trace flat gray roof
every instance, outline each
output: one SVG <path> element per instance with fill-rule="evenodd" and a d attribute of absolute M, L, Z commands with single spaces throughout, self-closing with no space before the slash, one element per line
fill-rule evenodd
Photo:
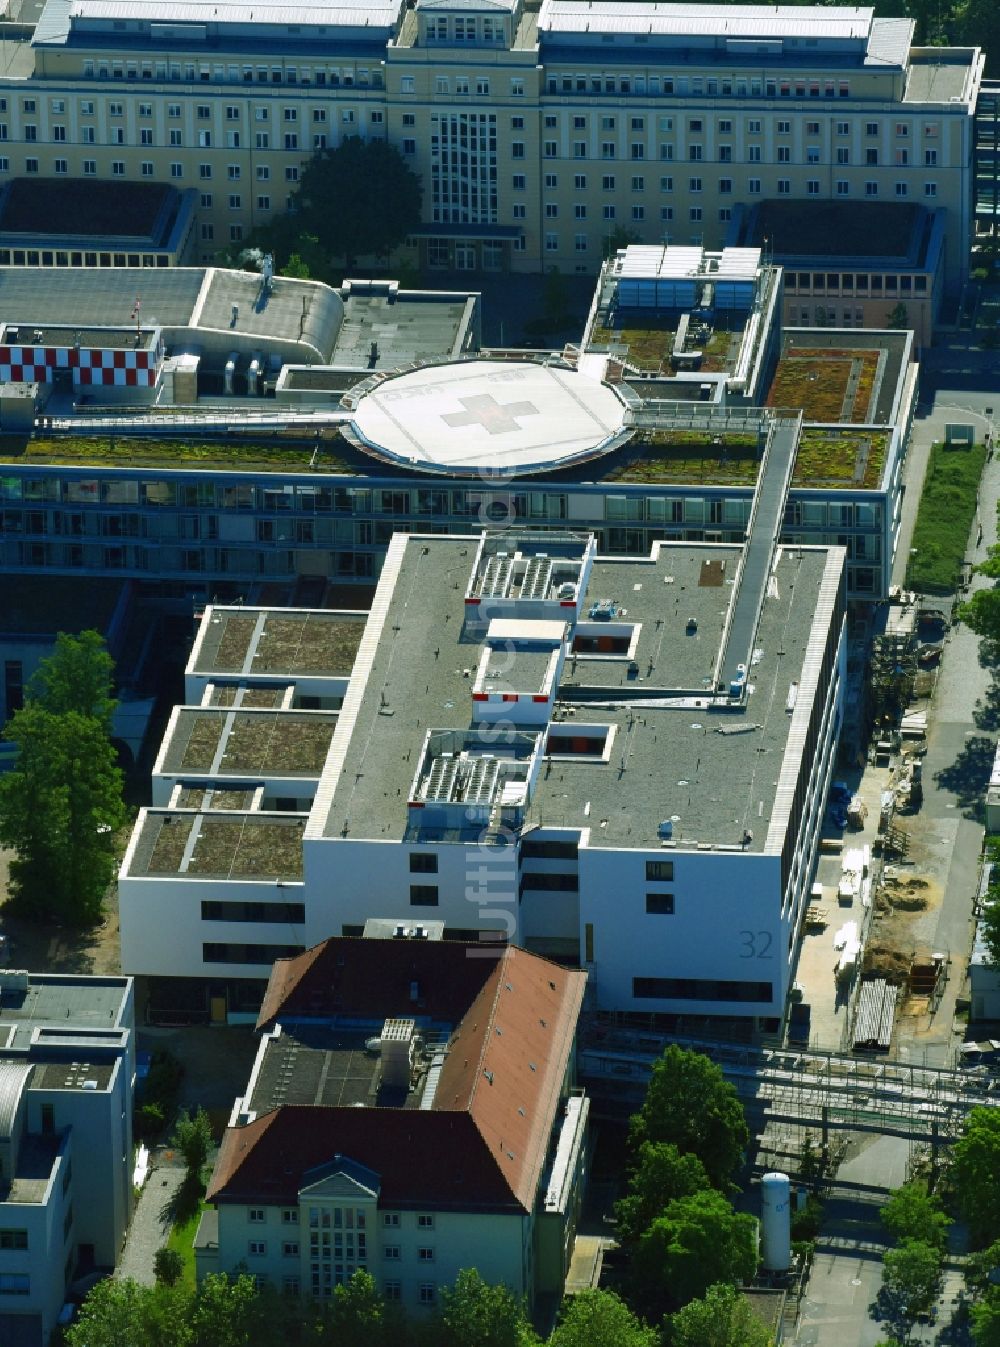
<path fill-rule="evenodd" d="M 739 845 L 748 826 L 753 832 L 752 850 L 764 849 L 792 718 L 786 708 L 791 682 L 801 680 L 814 627 L 827 628 L 843 565 L 840 549 L 783 549 L 763 605 L 744 714 L 710 711 L 708 702 L 740 554 L 738 547 L 683 543 L 659 545 L 655 559 L 598 559 L 594 564 L 579 621 L 586 622 L 594 601 L 615 600 L 619 623 L 642 624 L 632 669 L 629 658 L 568 657 L 562 673 L 553 730 L 573 707 L 573 723 L 615 726 L 609 760 L 576 763 L 552 760 L 539 775 L 528 819 L 533 824 L 590 828 L 590 846 L 655 847 L 659 822 L 676 814 L 678 839 Z M 405 544 L 395 584 L 380 615 L 381 626 L 366 685 L 352 713 L 354 727 L 336 760 L 340 775 L 320 785 L 329 802 L 324 835 L 400 840 L 408 830 L 407 795 L 427 729 L 466 731 L 472 722 L 472 679 L 464 671 L 478 666 L 480 642 L 463 630 L 464 598 L 478 539 L 411 537 Z M 525 726 L 525 735 L 543 727 Z"/>
<path fill-rule="evenodd" d="M 301 357 L 327 362 L 333 351 L 343 314 L 343 304 L 337 292 L 317 282 L 276 278 L 265 296 L 261 277 L 255 273 L 215 268 L 64 268 L 0 267 L 0 310 L 7 324 L 99 327 L 134 326 L 133 312 L 137 296 L 140 301 L 140 317 L 143 327 L 158 327 L 181 331 L 179 335 L 216 332 L 219 345 L 225 337 L 280 341 L 301 347 Z"/>
<path fill-rule="evenodd" d="M 365 1051 L 367 1038 L 380 1035 L 382 1020 L 364 1025 L 296 1023 L 285 1025 L 280 1038 L 267 1040 L 253 1084 L 248 1108 L 259 1115 L 286 1104 L 317 1105 L 328 1107 L 367 1106 L 419 1107 L 423 1091 L 394 1091 L 390 1098 L 381 1086 L 381 1058 Z"/>
<path fill-rule="evenodd" d="M 969 98 L 969 87 L 975 64 L 975 48 L 933 48 L 922 51 L 919 56 L 911 56 L 904 95 L 904 102 L 950 103 L 954 99 Z"/>
<path fill-rule="evenodd" d="M 0 341 L 4 346 L 24 348 L 43 346 L 68 348 L 74 346 L 93 349 L 150 350 L 154 344 L 157 332 L 147 326 L 141 327 L 137 335 L 135 327 L 100 328 L 65 325 L 48 325 L 41 327 L 22 323 L 17 325 L 4 324 Z"/>
<path fill-rule="evenodd" d="M 25 1047 L 35 1027 L 112 1029 L 119 1026 L 129 988 L 129 979 L 122 977 L 94 977 L 53 974 L 30 974 L 26 991 L 0 986 L 0 1042 L 5 1038 L 4 1026 L 14 1026 L 13 1043 Z"/>
<path fill-rule="evenodd" d="M 391 302 L 385 293 L 356 293 L 352 290 L 344 301 L 344 316 L 331 359 L 333 365 L 369 369 L 372 343 L 377 343 L 378 355 L 374 368 L 390 368 L 404 365 L 420 359 L 450 359 L 456 352 L 456 346 L 465 328 L 468 296 L 401 296 Z"/>

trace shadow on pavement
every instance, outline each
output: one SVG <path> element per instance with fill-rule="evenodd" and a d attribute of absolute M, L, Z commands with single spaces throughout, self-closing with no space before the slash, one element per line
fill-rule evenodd
<path fill-rule="evenodd" d="M 980 822 L 983 814 L 983 796 L 989 781 L 996 750 L 995 742 L 984 735 L 972 735 L 967 740 L 962 750 L 951 765 L 938 771 L 934 778 L 937 785 L 955 796 L 966 817 Z"/>

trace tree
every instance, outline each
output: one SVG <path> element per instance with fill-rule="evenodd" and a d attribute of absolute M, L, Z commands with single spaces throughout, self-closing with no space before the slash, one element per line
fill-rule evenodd
<path fill-rule="evenodd" d="M 549 328 L 557 328 L 563 325 L 566 319 L 567 301 L 567 288 L 565 279 L 558 267 L 550 266 L 546 273 L 543 298 L 544 317 Z"/>
<path fill-rule="evenodd" d="M 367 1271 L 357 1270 L 348 1282 L 335 1288 L 329 1314 L 331 1341 L 339 1347 L 391 1347 L 392 1331 L 385 1302 L 378 1291 L 373 1277 Z"/>
<path fill-rule="evenodd" d="M 645 1325 L 614 1292 L 599 1289 L 584 1291 L 564 1302 L 563 1312 L 559 1322 L 548 1340 L 548 1347 L 657 1347 L 659 1336 L 656 1330 Z"/>
<path fill-rule="evenodd" d="M 164 1246 L 157 1250 L 154 1259 L 154 1271 L 157 1282 L 169 1286 L 173 1286 L 180 1280 L 184 1269 L 182 1256 L 177 1250 Z"/>
<path fill-rule="evenodd" d="M 642 1108 L 631 1118 L 630 1139 L 636 1149 L 644 1142 L 671 1141 L 681 1152 L 698 1155 L 712 1184 L 720 1188 L 727 1186 L 740 1163 L 749 1138 L 744 1112 L 734 1089 L 724 1078 L 721 1069 L 705 1055 L 670 1045 L 653 1068 L 651 1079 Z"/>
<path fill-rule="evenodd" d="M 674 1199 L 691 1195 L 710 1186 L 704 1166 L 695 1154 L 683 1154 L 670 1142 L 644 1142 L 639 1148 L 636 1164 L 630 1177 L 628 1193 L 615 1206 L 618 1240 L 624 1244 L 634 1243 Z"/>
<path fill-rule="evenodd" d="M 281 268 L 281 275 L 291 278 L 306 280 L 310 279 L 311 273 L 309 267 L 298 252 L 293 252 Z"/>
<path fill-rule="evenodd" d="M 16 766 L 0 782 L 0 842 L 18 853 L 10 865 L 10 890 L 17 910 L 31 917 L 87 926 L 100 918 L 103 900 L 115 870 L 115 831 L 123 826 L 126 817 L 122 799 L 122 774 L 116 765 L 115 754 L 101 719 L 71 710 L 57 714 L 29 701 L 10 721 L 3 736 L 17 744 Z"/>
<path fill-rule="evenodd" d="M 707 1291 L 715 1283 L 741 1284 L 753 1278 L 757 1265 L 757 1226 L 753 1216 L 736 1213 L 724 1196 L 708 1188 L 689 1197 L 676 1199 L 639 1239 L 632 1262 L 637 1297 L 653 1312 L 673 1311 Z"/>
<path fill-rule="evenodd" d="M 996 1275 L 997 1270 L 1000 1266 L 1000 1240 L 993 1242 L 984 1249 L 969 1256 L 965 1274 L 966 1285 L 972 1293 L 978 1295 L 986 1292 L 992 1284 L 991 1277 Z"/>
<path fill-rule="evenodd" d="M 941 1280 L 942 1260 L 940 1251 L 932 1245 L 917 1239 L 904 1239 L 898 1247 L 886 1251 L 883 1257 L 883 1283 L 899 1300 L 907 1317 L 912 1318 L 929 1310 L 938 1296 Z"/>
<path fill-rule="evenodd" d="M 924 1242 L 943 1251 L 947 1245 L 948 1233 L 951 1223 L 941 1206 L 940 1199 L 929 1193 L 925 1182 L 914 1180 L 895 1190 L 880 1212 L 882 1222 L 888 1232 L 897 1240 L 912 1239 Z"/>
<path fill-rule="evenodd" d="M 986 1294 L 970 1307 L 971 1332 L 975 1347 L 1000 1347 L 1000 1292 L 996 1288 L 990 1287 Z"/>
<path fill-rule="evenodd" d="M 1000 1111 L 992 1108 L 977 1107 L 970 1112 L 962 1134 L 952 1148 L 952 1179 L 960 1211 L 968 1222 L 974 1242 L 981 1245 L 1000 1239 Z"/>
<path fill-rule="evenodd" d="M 187 1292 L 175 1288 L 141 1286 L 130 1279 L 106 1278 L 97 1284 L 86 1297 L 77 1320 L 65 1333 L 66 1347 L 190 1347 L 191 1339 L 188 1317 L 190 1298 Z"/>
<path fill-rule="evenodd" d="M 895 330 L 902 330 L 910 328 L 907 306 L 902 302 L 898 302 L 890 311 L 887 316 L 886 323 L 887 328 Z"/>
<path fill-rule="evenodd" d="M 992 641 L 1000 641 L 1000 586 L 976 590 L 969 599 L 958 605 L 957 615 L 975 634 Z M 983 570 L 983 566 L 976 569 Z"/>
<path fill-rule="evenodd" d="M 111 734 L 112 718 L 117 702 L 112 695 L 114 664 L 101 635 L 96 630 L 87 630 L 76 636 L 59 633 L 53 654 L 42 661 L 28 683 L 27 700 L 56 715 L 72 712 L 98 720 L 107 734 Z"/>
<path fill-rule="evenodd" d="M 441 1347 L 530 1347 L 538 1342 L 527 1320 L 523 1304 L 505 1285 L 492 1285 L 484 1281 L 476 1269 L 464 1269 L 459 1272 L 453 1287 L 441 1290 L 442 1305 L 434 1340 Z"/>
<path fill-rule="evenodd" d="M 254 1331 L 257 1289 L 254 1279 L 245 1273 L 233 1279 L 222 1273 L 211 1273 L 206 1276 L 199 1287 L 190 1317 L 192 1347 L 247 1347 L 256 1342 Z"/>
<path fill-rule="evenodd" d="M 671 1347 L 772 1347 L 773 1338 L 744 1295 L 731 1285 L 722 1284 L 709 1287 L 703 1298 L 693 1300 L 676 1312 L 671 1318 L 667 1338 Z"/>
<path fill-rule="evenodd" d="M 319 151 L 304 168 L 296 198 L 299 231 L 314 234 L 322 248 L 333 257 L 343 257 L 349 267 L 358 256 L 384 256 L 400 244 L 419 221 L 422 190 L 419 180 L 396 149 L 383 140 L 364 141 L 359 137 L 348 137 L 339 146 Z"/>
<path fill-rule="evenodd" d="M 209 1117 L 203 1108 L 199 1107 L 193 1117 L 185 1109 L 179 1114 L 170 1142 L 181 1154 L 185 1162 L 187 1172 L 185 1181 L 189 1184 L 200 1183 L 202 1171 L 205 1165 L 213 1141 Z"/>
<path fill-rule="evenodd" d="M 605 260 L 613 259 L 618 251 L 628 246 L 639 242 L 639 235 L 636 231 L 632 230 L 621 224 L 617 224 L 604 240 L 603 253 Z"/>

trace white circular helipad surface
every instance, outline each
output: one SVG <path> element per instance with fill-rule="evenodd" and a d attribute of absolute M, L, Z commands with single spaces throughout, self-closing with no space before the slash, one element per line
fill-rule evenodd
<path fill-rule="evenodd" d="M 611 448 L 624 430 L 625 406 L 611 388 L 587 374 L 532 362 L 472 360 L 411 371 L 388 379 L 362 397 L 352 419 L 355 430 L 373 453 L 424 471 L 455 474 L 514 475 L 549 467 L 556 468 Z"/>

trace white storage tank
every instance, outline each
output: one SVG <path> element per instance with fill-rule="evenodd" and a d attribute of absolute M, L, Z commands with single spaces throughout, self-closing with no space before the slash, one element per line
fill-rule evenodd
<path fill-rule="evenodd" d="M 788 1175 L 778 1172 L 769 1172 L 763 1176 L 761 1185 L 762 1199 L 762 1261 L 763 1269 L 770 1272 L 786 1272 L 790 1268 L 791 1260 L 790 1233 L 791 1206 L 790 1180 Z"/>

